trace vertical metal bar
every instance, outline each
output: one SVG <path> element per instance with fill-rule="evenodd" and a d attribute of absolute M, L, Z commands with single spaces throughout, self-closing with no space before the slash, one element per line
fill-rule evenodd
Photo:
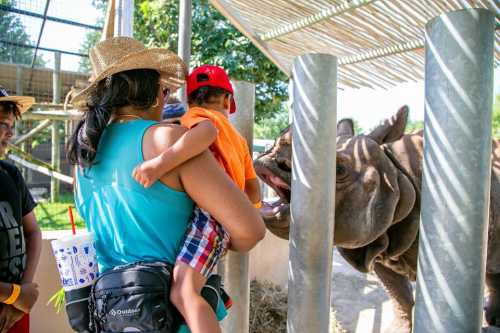
<path fill-rule="evenodd" d="M 288 94 L 289 98 L 287 103 L 288 109 L 288 114 L 289 122 L 287 123 L 292 124 L 293 122 L 293 106 L 294 98 L 293 94 L 294 82 L 293 78 L 291 78 L 289 79 L 288 88 Z"/>
<path fill-rule="evenodd" d="M 117 6 L 115 8 L 115 13 L 114 26 L 115 24 L 114 32 L 114 36 L 122 36 L 122 31 L 123 23 L 122 25 L 123 17 L 123 0 L 118 0 Z"/>
<path fill-rule="evenodd" d="M 133 37 L 133 26 L 134 0 L 121 0 L 121 11 L 122 9 L 121 16 L 121 35 L 124 36 Z"/>
<path fill-rule="evenodd" d="M 54 119 L 52 126 L 52 133 L 51 156 L 51 164 L 55 171 L 60 171 L 60 145 L 59 122 Z M 61 84 L 61 55 L 59 52 L 55 52 L 53 77 L 53 103 L 56 104 L 61 102 L 62 87 Z M 52 177 L 51 180 L 51 202 L 58 201 L 60 184 L 56 178 Z"/>
<path fill-rule="evenodd" d="M 287 328 L 288 333 L 324 333 L 329 331 L 331 273 L 333 248 L 336 154 L 337 74 L 337 57 L 325 54 L 306 54 L 295 59 L 293 66 L 294 92 L 292 136 L 292 174 L 291 223 L 289 247 L 288 313 Z"/>
<path fill-rule="evenodd" d="M 462 333 L 479 332 L 482 320 L 483 287 L 485 272 L 487 225 L 489 209 L 491 166 L 491 123 L 493 95 L 493 61 L 495 16 L 486 9 L 468 9 L 441 15 L 429 22 L 426 26 L 425 105 L 424 155 L 422 193 L 422 204 L 414 329 L 415 333 L 433 332 Z"/>
<path fill-rule="evenodd" d="M 54 60 L 53 81 L 53 102 L 54 104 L 61 103 L 62 88 L 61 73 L 61 53 L 59 52 L 54 52 Z"/>
<path fill-rule="evenodd" d="M 23 95 L 24 91 L 24 85 L 23 76 L 24 76 L 23 66 L 19 65 L 16 65 L 16 94 L 19 95 Z"/>
<path fill-rule="evenodd" d="M 233 299 L 234 304 L 229 313 L 228 318 L 222 322 L 223 331 L 227 333 L 249 333 L 249 301 L 250 297 L 249 282 L 249 253 L 243 253 L 229 252 L 222 264 L 225 284 L 226 289 Z M 231 122 L 242 136 L 246 139 L 250 150 L 252 150 L 255 100 L 255 85 L 247 82 L 232 82 L 234 90 L 237 110 L 230 118 Z"/>
<path fill-rule="evenodd" d="M 23 67 L 20 65 L 16 65 L 16 95 L 23 95 Z M 21 135 L 22 129 L 21 121 L 17 121 L 15 127 L 15 136 L 18 137 Z"/>
<path fill-rule="evenodd" d="M 24 93 L 24 74 L 23 67 L 20 65 L 16 65 L 16 95 L 23 95 Z M 15 129 L 15 135 L 17 139 L 22 133 L 23 131 L 23 123 L 21 118 L 20 120 L 16 122 Z M 28 179 L 28 169 L 26 168 L 21 168 L 21 172 L 23 177 L 27 182 Z M 22 151 L 26 151 L 26 143 L 22 143 L 21 146 Z"/>
<path fill-rule="evenodd" d="M 178 29 L 179 33 L 178 46 L 178 55 L 185 63 L 189 70 L 189 66 L 191 54 L 191 46 L 192 24 L 192 0 L 180 0 L 179 17 L 179 25 Z M 187 99 L 185 87 L 183 87 L 179 89 L 178 96 L 182 102 L 186 103 Z"/>
<path fill-rule="evenodd" d="M 60 171 L 60 142 L 59 125 L 59 121 L 53 119 L 52 124 L 52 134 L 51 157 L 51 165 L 54 170 Z M 57 202 L 59 197 L 59 193 L 60 185 L 59 180 L 51 176 L 51 202 Z"/>

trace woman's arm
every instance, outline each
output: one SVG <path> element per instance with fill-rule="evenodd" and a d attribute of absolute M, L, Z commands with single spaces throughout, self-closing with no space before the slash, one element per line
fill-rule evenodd
<path fill-rule="evenodd" d="M 223 225 L 230 236 L 232 248 L 237 251 L 249 251 L 265 234 L 265 227 L 259 213 L 252 205 L 244 193 L 236 186 L 219 165 L 210 152 L 206 151 L 191 159 L 168 174 L 161 177 L 162 182 L 173 189 L 187 192 L 198 205 L 208 211 L 217 221 Z M 185 133 L 186 129 L 178 126 L 166 125 L 159 125 L 150 128 L 144 137 L 143 144 L 143 151 L 145 159 L 153 158 L 172 145 Z"/>
<path fill-rule="evenodd" d="M 265 226 L 258 212 L 252 205 L 246 196 L 231 180 L 217 163 L 213 156 L 208 151 L 192 159 L 183 165 L 180 170 L 181 181 L 186 191 L 195 202 L 202 208 L 208 211 L 225 229 L 229 233 L 231 240 L 232 248 L 237 251 L 248 251 L 256 245 L 265 236 Z"/>
<path fill-rule="evenodd" d="M 254 205 L 260 203 L 262 199 L 261 198 L 260 184 L 257 178 L 252 179 L 246 180 L 245 185 L 245 192 L 247 195 L 249 199 Z"/>

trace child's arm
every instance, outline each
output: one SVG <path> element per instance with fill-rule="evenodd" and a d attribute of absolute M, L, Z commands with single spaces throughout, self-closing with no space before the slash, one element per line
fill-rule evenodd
<path fill-rule="evenodd" d="M 250 179 L 246 180 L 245 185 L 245 192 L 247 195 L 249 199 L 254 205 L 256 208 L 260 208 L 261 198 L 260 184 L 257 178 L 253 178 L 255 179 Z"/>
<path fill-rule="evenodd" d="M 132 175 L 139 183 L 145 187 L 149 187 L 162 176 L 193 157 L 198 155 L 210 147 L 217 137 L 217 130 L 211 121 L 207 120 L 201 122 L 189 130 L 176 142 L 168 149 L 156 157 L 143 163 L 134 169 Z"/>
<path fill-rule="evenodd" d="M 244 163 L 245 167 L 245 192 L 252 203 L 258 210 L 262 206 L 261 201 L 262 200 L 261 195 L 260 184 L 255 171 L 253 164 L 253 160 L 249 150 L 245 141 L 243 143 L 247 152 L 245 155 L 245 159 Z"/>

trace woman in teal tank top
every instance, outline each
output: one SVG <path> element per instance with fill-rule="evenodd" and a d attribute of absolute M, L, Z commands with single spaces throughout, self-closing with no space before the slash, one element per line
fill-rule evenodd
<path fill-rule="evenodd" d="M 120 54 L 129 64 L 121 64 L 116 59 L 106 64 L 107 54 L 96 57 L 105 63 L 93 63 L 94 82 L 84 92 L 73 98 L 72 102 L 83 110 L 83 116 L 71 138 L 68 151 L 69 160 L 77 166 L 75 174 L 75 200 L 78 210 L 95 237 L 100 272 L 108 270 L 118 265 L 140 261 L 165 261 L 173 264 L 184 236 L 193 208 L 193 200 L 221 223 L 230 234 L 233 251 L 248 251 L 262 238 L 265 231 L 264 225 L 258 213 L 245 196 L 230 180 L 209 152 L 205 152 L 187 162 L 163 177 L 150 188 L 144 188 L 131 177 L 133 168 L 142 162 L 158 155 L 173 144 L 186 130 L 179 126 L 159 123 L 164 102 L 184 78 L 185 67 L 176 56 L 164 50 L 153 49 L 162 54 L 155 54 L 156 63 L 140 63 L 145 52 L 140 52 L 135 62 L 129 60 L 133 55 Z M 113 38 L 120 46 L 124 42 L 139 43 L 131 38 Z"/>

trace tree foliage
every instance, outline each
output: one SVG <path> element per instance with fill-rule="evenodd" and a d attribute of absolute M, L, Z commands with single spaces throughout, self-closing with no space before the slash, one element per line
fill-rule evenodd
<path fill-rule="evenodd" d="M 407 124 L 405 130 L 406 133 L 411 133 L 424 128 L 424 122 L 420 120 L 413 121 L 409 120 L 408 119 Z"/>
<path fill-rule="evenodd" d="M 259 122 L 254 125 L 254 137 L 257 139 L 274 139 L 278 137 L 282 130 L 288 126 L 289 118 L 288 114 L 285 112 L 278 112 L 272 116 L 263 119 Z"/>
<path fill-rule="evenodd" d="M 206 0 L 193 0 L 191 68 L 207 63 L 219 65 L 226 69 L 232 79 L 252 82 L 256 83 L 256 122 L 261 123 L 287 118 L 283 116 L 278 116 L 277 113 L 286 113 L 284 102 L 287 98 L 287 77 L 270 61 L 244 36 L 236 29 Z M 148 46 L 164 47 L 177 51 L 178 30 L 179 0 L 151 1 L 141 0 L 143 1 L 135 1 L 136 7 L 134 21 L 134 36 Z"/>
<path fill-rule="evenodd" d="M 80 48 L 79 52 L 84 54 L 88 54 L 89 50 L 99 41 L 101 37 L 102 31 L 91 30 L 86 33 L 85 39 L 83 43 Z M 102 12 L 102 16 L 95 24 L 99 26 L 104 26 L 104 18 L 107 4 L 105 0 L 93 0 L 92 5 Z M 79 71 L 83 73 L 87 73 L 91 71 L 90 61 L 88 57 L 82 57 L 79 62 Z"/>
<path fill-rule="evenodd" d="M 22 22 L 19 17 L 6 11 L 0 11 L 0 23 L 1 39 L 12 43 L 32 45 L 29 35 L 26 32 Z M 31 65 L 34 52 L 34 49 L 23 47 L 18 47 L 4 44 L 0 42 L 0 62 L 14 63 L 19 64 Z M 11 0 L 0 0 L 0 4 L 6 6 L 15 7 L 15 1 Z M 34 65 L 43 66 L 45 63 L 39 55 Z"/>
<path fill-rule="evenodd" d="M 492 136 L 495 138 L 500 138 L 500 94 L 498 95 L 496 95 L 496 96 L 493 108 L 492 123 Z M 410 133 L 417 130 L 423 129 L 424 125 L 424 121 L 408 121 L 405 131 L 406 133 Z"/>
<path fill-rule="evenodd" d="M 277 128 L 284 128 L 288 123 L 285 101 L 287 97 L 287 77 L 270 61 L 244 36 L 236 29 L 206 0 L 193 0 L 191 68 L 204 64 L 214 64 L 219 65 L 226 69 L 230 77 L 235 80 L 245 80 L 256 84 L 256 130 L 260 129 L 259 135 L 278 133 Z M 135 4 L 134 19 L 134 37 L 142 42 L 148 47 L 164 47 L 176 52 L 178 41 L 178 30 L 179 0 L 136 0 Z M 89 32 L 79 52 L 86 53 L 100 38 L 100 32 Z M 88 59 L 83 58 L 80 63 L 80 71 L 89 73 L 90 67 Z M 94 0 L 92 4 L 105 13 L 106 0 Z"/>

